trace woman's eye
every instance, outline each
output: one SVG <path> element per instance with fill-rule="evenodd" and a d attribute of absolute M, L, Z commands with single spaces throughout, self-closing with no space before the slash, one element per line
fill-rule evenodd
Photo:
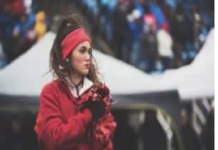
<path fill-rule="evenodd" d="M 86 52 L 84 51 L 86 50 L 82 49 L 79 51 L 83 54 Z"/>

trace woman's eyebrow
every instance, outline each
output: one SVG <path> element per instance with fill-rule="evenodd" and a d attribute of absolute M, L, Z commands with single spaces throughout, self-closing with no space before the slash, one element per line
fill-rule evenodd
<path fill-rule="evenodd" d="M 92 50 L 92 47 L 82 46 L 80 49 Z"/>
<path fill-rule="evenodd" d="M 79 49 L 85 49 L 86 51 L 87 47 L 85 46 L 83 46 Z"/>

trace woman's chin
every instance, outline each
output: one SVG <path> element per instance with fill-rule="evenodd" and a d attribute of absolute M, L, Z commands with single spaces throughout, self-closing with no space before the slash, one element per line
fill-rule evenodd
<path fill-rule="evenodd" d="M 87 76 L 89 71 L 88 68 L 87 70 L 83 70 L 81 73 L 82 76 Z"/>

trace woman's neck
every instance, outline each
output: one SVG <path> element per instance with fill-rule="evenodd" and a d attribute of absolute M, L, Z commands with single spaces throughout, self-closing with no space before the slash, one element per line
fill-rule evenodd
<path fill-rule="evenodd" d="M 71 82 L 76 85 L 78 85 L 81 81 L 83 78 L 84 77 L 78 74 L 75 73 L 71 75 Z"/>

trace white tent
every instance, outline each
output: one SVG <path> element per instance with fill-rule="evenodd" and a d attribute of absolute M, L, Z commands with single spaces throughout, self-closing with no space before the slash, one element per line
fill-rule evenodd
<path fill-rule="evenodd" d="M 213 48 L 214 36 L 212 30 L 205 45 L 199 54 L 194 62 L 190 65 L 176 70 L 168 71 L 162 75 L 158 75 L 154 76 L 148 75 L 137 69 L 116 59 L 101 53 L 97 51 L 94 51 L 94 55 L 98 63 L 102 77 L 103 81 L 108 85 L 111 90 L 111 94 L 131 94 L 155 92 L 177 90 L 179 91 L 180 97 L 185 98 L 189 98 L 201 96 L 213 96 L 213 83 L 214 79 L 213 70 L 214 65 L 213 62 Z M 20 95 L 35 96 L 39 95 L 42 88 L 44 84 L 52 80 L 52 77 L 50 73 L 44 76 L 45 73 L 49 71 L 49 54 L 55 35 L 54 33 L 47 33 L 43 39 L 34 46 L 26 53 L 12 63 L 4 69 L 0 71 L 0 94 L 13 95 Z M 204 65 L 206 60 L 210 60 L 206 67 L 202 67 L 202 62 Z"/>
<path fill-rule="evenodd" d="M 206 41 L 204 45 L 199 53 L 196 57 L 195 59 L 190 65 L 180 68 L 176 70 L 171 70 L 167 72 L 166 71 L 165 77 L 167 78 L 171 78 L 171 82 L 175 82 L 176 86 L 177 84 L 177 89 L 181 99 L 201 98 L 202 97 L 213 97 L 214 95 L 214 43 L 214 29 L 212 29 L 208 36 Z"/>

